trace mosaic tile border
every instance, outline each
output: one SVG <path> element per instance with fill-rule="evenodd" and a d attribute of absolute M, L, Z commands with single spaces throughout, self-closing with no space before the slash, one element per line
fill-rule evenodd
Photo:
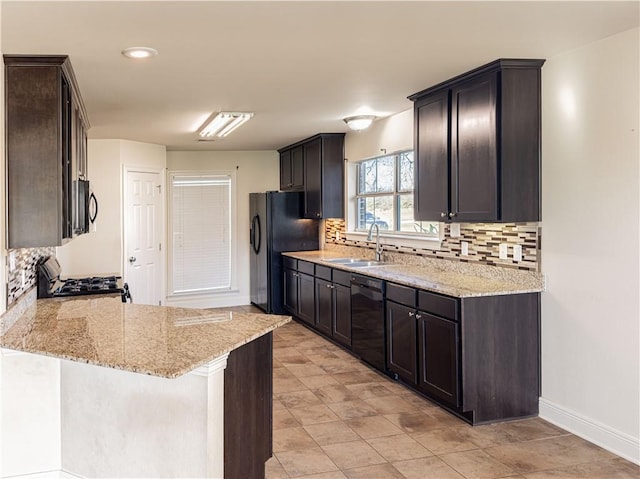
<path fill-rule="evenodd" d="M 35 248 L 13 249 L 8 250 L 6 258 L 6 269 L 8 273 L 7 282 L 7 308 L 18 300 L 24 294 L 37 284 L 37 277 L 36 262 L 43 256 L 55 255 L 55 247 L 43 247 L 41 248 Z M 15 269 L 11 270 L 9 257 L 14 252 L 16 256 Z M 22 271 L 25 270 L 25 281 L 23 286 L 22 277 Z"/>
<path fill-rule="evenodd" d="M 439 249 L 422 248 L 399 246 L 385 246 L 385 250 L 402 254 L 432 258 L 452 260 L 469 263 L 476 263 L 493 266 L 539 272 L 541 264 L 540 260 L 541 226 L 537 223 L 488 223 L 470 224 L 462 223 L 460 227 L 460 237 L 451 237 L 451 226 L 447 224 L 441 224 L 444 228 L 444 236 Z M 344 220 L 325 220 L 325 243 L 329 244 L 349 246 L 372 249 L 371 243 L 364 241 L 355 241 L 346 239 L 346 224 Z M 522 249 L 522 261 L 516 262 L 511 257 L 513 245 L 520 245 Z M 499 259 L 499 247 L 500 243 L 507 243 L 509 251 L 509 259 Z M 462 256 L 462 241 L 468 242 L 468 255 Z"/>

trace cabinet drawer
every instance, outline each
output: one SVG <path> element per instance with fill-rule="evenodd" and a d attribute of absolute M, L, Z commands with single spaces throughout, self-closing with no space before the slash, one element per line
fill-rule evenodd
<path fill-rule="evenodd" d="M 386 293 L 386 299 L 414 308 L 416 307 L 416 290 L 410 287 L 397 285 L 398 284 L 388 283 Z"/>
<path fill-rule="evenodd" d="M 298 260 L 287 256 L 283 256 L 283 267 L 286 268 L 290 269 L 297 270 L 298 266 Z"/>
<path fill-rule="evenodd" d="M 331 268 L 329 267 L 324 266 L 320 265 L 315 265 L 315 276 L 322 279 L 329 281 L 333 280 L 332 279 Z"/>
<path fill-rule="evenodd" d="M 306 261 L 298 260 L 298 271 L 304 273 L 311 275 L 314 275 L 315 271 L 315 267 L 314 263 L 311 263 Z"/>
<path fill-rule="evenodd" d="M 349 287 L 350 285 L 351 277 L 351 273 L 345 271 L 334 269 L 333 272 L 333 282 L 336 283 Z"/>
<path fill-rule="evenodd" d="M 418 291 L 418 309 L 430 313 L 453 320 L 458 320 L 458 300 L 452 297 L 444 296 L 438 294 L 425 291 Z"/>

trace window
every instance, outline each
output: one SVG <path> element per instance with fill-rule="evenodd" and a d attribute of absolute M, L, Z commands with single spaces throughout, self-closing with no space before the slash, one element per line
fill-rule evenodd
<path fill-rule="evenodd" d="M 368 230 L 372 224 L 377 224 L 380 230 L 405 234 L 417 234 L 434 236 L 438 234 L 438 223 L 415 221 L 413 209 L 414 157 L 413 151 L 404 151 L 396 154 L 384 156 L 362 161 L 357 164 L 356 211 L 356 230 Z"/>
<path fill-rule="evenodd" d="M 170 288 L 171 294 L 200 293 L 204 292 L 229 291 L 232 285 L 233 232 L 232 223 L 234 205 L 232 200 L 233 178 L 232 174 L 216 174 L 170 173 L 170 214 L 171 228 L 170 249 L 171 281 Z"/>

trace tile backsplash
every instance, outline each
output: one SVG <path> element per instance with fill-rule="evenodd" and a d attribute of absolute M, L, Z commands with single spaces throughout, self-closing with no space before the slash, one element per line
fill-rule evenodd
<path fill-rule="evenodd" d="M 55 247 L 43 247 L 41 248 L 35 248 L 13 249 L 8 250 L 6 258 L 6 269 L 8 273 L 7 284 L 7 308 L 10 306 L 37 283 L 37 279 L 36 262 L 43 256 L 55 255 Z M 15 264 L 15 268 L 11 270 L 10 257 L 13 253 L 16 257 Z M 23 272 L 24 270 L 25 280 L 23 285 Z"/>
<path fill-rule="evenodd" d="M 436 249 L 410 246 L 393 246 L 385 245 L 385 250 L 411 255 L 433 258 L 453 260 L 539 272 L 541 264 L 540 260 L 541 226 L 537 223 L 498 223 L 460 224 L 460 237 L 451 237 L 451 225 L 441 223 L 440 226 L 444 228 L 443 237 L 440 248 Z M 373 244 L 364 240 L 352 240 L 346 239 L 345 220 L 325 220 L 325 243 L 366 248 L 373 248 Z M 513 245 L 518 245 L 522 247 L 522 261 L 513 261 Z M 508 244 L 508 259 L 499 259 L 499 244 Z M 462 255 L 462 242 L 468 242 L 468 255 Z"/>

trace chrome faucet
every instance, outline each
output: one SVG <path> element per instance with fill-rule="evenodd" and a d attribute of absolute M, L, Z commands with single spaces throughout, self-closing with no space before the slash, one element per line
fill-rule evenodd
<path fill-rule="evenodd" d="M 382 245 L 380 245 L 380 231 L 378 223 L 373 222 L 370 227 L 368 232 L 367 241 L 372 241 L 373 237 L 373 228 L 376 227 L 376 242 L 375 257 L 376 261 L 382 261 L 382 257 L 383 249 Z"/>

